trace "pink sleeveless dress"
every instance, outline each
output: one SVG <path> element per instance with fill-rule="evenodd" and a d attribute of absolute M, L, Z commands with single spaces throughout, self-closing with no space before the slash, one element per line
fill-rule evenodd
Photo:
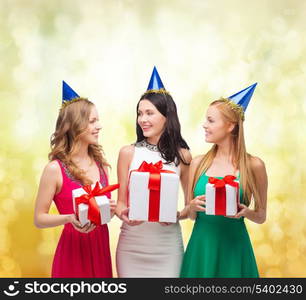
<path fill-rule="evenodd" d="M 55 254 L 52 267 L 52 277 L 57 278 L 61 277 L 80 278 L 112 278 L 112 272 L 111 258 L 109 244 L 109 234 L 107 224 L 97 226 L 94 230 L 89 233 L 83 233 L 79 232 L 73 228 L 72 224 L 69 223 L 64 226 Z M 57 160 L 60 166 L 62 172 L 63 182 L 61 191 L 55 195 L 54 200 L 56 206 L 60 214 L 73 214 L 72 190 L 82 187 L 81 183 L 74 179 L 67 168 L 61 161 Z M 103 187 L 108 185 L 108 179 L 103 169 L 97 163 L 100 173 L 100 181 Z M 110 193 L 106 196 L 110 197 Z"/>

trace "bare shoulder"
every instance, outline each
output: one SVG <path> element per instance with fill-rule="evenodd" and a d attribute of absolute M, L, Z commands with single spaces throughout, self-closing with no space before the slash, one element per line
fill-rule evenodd
<path fill-rule="evenodd" d="M 132 160 L 134 154 L 135 148 L 135 146 L 133 145 L 125 145 L 127 146 L 123 146 L 120 150 L 118 160 L 118 164 L 125 164 L 129 165 Z"/>
<path fill-rule="evenodd" d="M 191 164 L 190 163 L 192 159 L 192 156 L 189 150 L 184 148 L 181 148 L 180 151 L 180 153 L 182 157 L 187 164 Z"/>
<path fill-rule="evenodd" d="M 265 165 L 263 161 L 264 160 L 262 160 L 258 157 L 254 156 L 250 156 L 250 164 L 253 171 L 258 172 L 258 171 L 260 172 L 265 171 Z"/>
<path fill-rule="evenodd" d="M 196 168 L 200 163 L 204 157 L 204 155 L 201 155 L 194 157 L 191 162 L 191 167 Z"/>
<path fill-rule="evenodd" d="M 41 179 L 41 183 L 50 186 L 54 184 L 59 187 L 61 185 L 62 181 L 61 169 L 59 164 L 56 160 L 49 162 L 45 167 L 42 174 Z"/>
<path fill-rule="evenodd" d="M 45 167 L 43 173 L 48 176 L 52 176 L 60 174 L 61 170 L 60 169 L 59 163 L 58 162 L 54 160 L 54 161 L 49 162 Z"/>
<path fill-rule="evenodd" d="M 133 155 L 135 147 L 134 145 L 127 145 L 123 146 L 120 150 L 119 154 L 121 155 L 119 156 L 129 156 Z"/>

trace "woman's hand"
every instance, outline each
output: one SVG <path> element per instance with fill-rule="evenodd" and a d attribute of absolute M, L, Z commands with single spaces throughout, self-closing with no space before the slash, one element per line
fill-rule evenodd
<path fill-rule="evenodd" d="M 90 222 L 82 226 L 80 222 L 77 220 L 75 215 L 70 215 L 70 222 L 74 228 L 76 230 L 82 233 L 88 233 L 92 231 L 96 228 L 96 225 Z"/>
<path fill-rule="evenodd" d="M 243 217 L 247 217 L 249 214 L 250 210 L 246 205 L 239 203 L 238 204 L 238 213 L 234 216 L 232 217 L 234 218 L 238 218 L 236 219 Z"/>
<path fill-rule="evenodd" d="M 205 195 L 200 195 L 191 200 L 189 204 L 190 210 L 191 212 L 195 212 L 200 211 L 205 212 L 205 207 L 202 206 L 206 205 L 206 199 Z"/>
<path fill-rule="evenodd" d="M 122 210 L 120 214 L 120 219 L 127 224 L 131 226 L 134 226 L 142 224 L 145 221 L 129 220 L 128 216 L 129 210 L 129 208 L 126 208 Z"/>

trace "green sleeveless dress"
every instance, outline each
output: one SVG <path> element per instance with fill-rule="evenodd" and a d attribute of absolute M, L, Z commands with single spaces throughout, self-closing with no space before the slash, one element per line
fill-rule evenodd
<path fill-rule="evenodd" d="M 197 212 L 197 215 L 191 236 L 186 249 L 183 260 L 180 277 L 185 278 L 255 278 L 259 277 L 258 271 L 250 239 L 244 222 L 244 218 L 235 219 L 222 216 L 206 215 L 205 212 Z M 194 197 L 206 194 L 205 188 L 209 178 L 206 174 L 202 174 L 196 184 L 194 192 Z M 242 192 L 240 188 L 240 199 L 242 199 Z"/>

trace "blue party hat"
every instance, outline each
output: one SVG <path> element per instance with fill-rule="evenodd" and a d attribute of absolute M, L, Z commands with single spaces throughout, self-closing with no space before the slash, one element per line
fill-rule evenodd
<path fill-rule="evenodd" d="M 62 102 L 63 104 L 72 100 L 73 99 L 81 97 L 68 85 L 65 81 L 63 81 L 62 90 Z"/>
<path fill-rule="evenodd" d="M 227 98 L 235 104 L 239 105 L 243 110 L 245 112 L 248 105 L 255 89 L 257 84 L 257 83 L 254 84 L 244 89 L 229 97 Z"/>
<path fill-rule="evenodd" d="M 157 70 L 155 66 L 154 66 L 153 70 L 149 83 L 147 90 L 143 95 L 143 96 L 150 93 L 154 93 L 169 94 L 169 92 L 165 89 L 160 77 Z"/>
<path fill-rule="evenodd" d="M 152 90 L 156 90 L 165 89 L 160 77 L 157 70 L 155 66 L 154 66 L 153 70 L 149 83 L 147 90 L 147 91 Z"/>

